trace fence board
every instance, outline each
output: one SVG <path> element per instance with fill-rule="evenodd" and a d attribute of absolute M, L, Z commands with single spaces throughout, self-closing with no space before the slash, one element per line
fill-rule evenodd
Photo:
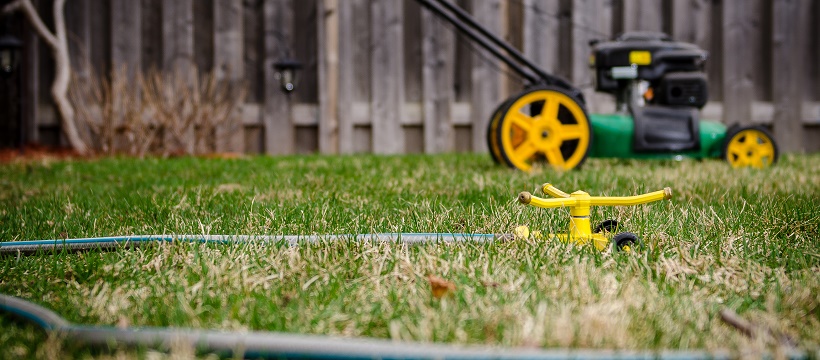
<path fill-rule="evenodd" d="M 614 102 L 611 96 L 594 92 L 591 86 L 592 82 L 592 73 L 589 68 L 588 62 L 590 50 L 589 41 L 595 39 L 599 40 L 611 38 L 612 2 L 605 0 L 572 0 L 572 22 L 573 26 L 571 34 L 572 53 L 572 74 L 570 79 L 574 85 L 583 89 L 588 112 L 609 112 L 614 111 Z"/>
<path fill-rule="evenodd" d="M 322 16 L 317 22 L 319 38 L 318 42 L 319 76 L 318 80 L 319 84 L 318 97 L 321 114 L 318 126 L 318 148 L 321 153 L 337 153 L 339 144 L 337 111 L 338 107 L 338 55 L 339 51 L 338 20 L 338 0 L 321 0 L 319 4 L 318 14 Z"/>
<path fill-rule="evenodd" d="M 352 111 L 356 85 L 354 53 L 355 40 L 354 33 L 354 19 L 353 15 L 354 9 L 352 1 L 342 1 L 337 3 L 338 9 L 338 64 L 337 105 L 336 110 L 338 130 L 339 153 L 348 154 L 354 152 L 354 121 Z"/>
<path fill-rule="evenodd" d="M 113 69 L 117 69 L 124 68 L 127 77 L 130 81 L 134 81 L 136 72 L 141 69 L 141 49 L 142 43 L 141 36 L 142 32 L 141 25 L 141 11 L 142 7 L 140 2 L 125 0 L 112 0 L 111 5 L 111 60 Z"/>
<path fill-rule="evenodd" d="M 420 4 L 416 1 L 403 1 L 403 30 L 404 52 L 404 98 L 407 103 L 416 103 L 422 100 L 423 85 L 422 74 L 419 70 L 423 68 L 424 60 L 423 55 L 422 10 Z"/>
<path fill-rule="evenodd" d="M 292 40 L 286 45 L 290 52 L 290 56 L 300 61 L 303 67 L 300 72 L 299 89 L 291 93 L 290 97 L 292 102 L 307 103 L 318 103 L 318 73 L 319 69 L 318 52 L 318 30 L 317 7 L 320 0 L 302 0 L 292 2 L 293 13 L 292 17 L 291 34 Z"/>
<path fill-rule="evenodd" d="M 723 28 L 722 49 L 723 57 L 722 61 L 723 115 L 723 122 L 729 124 L 737 123 L 744 124 L 750 123 L 751 115 L 751 100 L 754 95 L 754 86 L 751 71 L 751 64 L 747 59 L 754 56 L 750 49 L 747 39 L 748 34 L 751 30 L 751 16 L 749 6 L 746 2 L 734 1 L 724 1 L 722 5 L 722 16 Z"/>
<path fill-rule="evenodd" d="M 192 0 L 182 0 L 178 1 L 162 1 L 162 32 L 163 36 L 162 49 L 162 66 L 163 70 L 172 74 L 179 74 L 192 83 L 194 74 L 193 70 L 195 65 L 194 59 L 193 8 Z M 194 129 L 192 128 L 181 135 L 184 139 L 185 149 L 177 149 L 190 153 L 194 153 L 196 144 Z M 168 132 L 164 141 L 169 141 Z"/>
<path fill-rule="evenodd" d="M 193 15 L 192 0 L 181 0 L 177 1 L 168 1 L 162 2 L 162 67 L 164 71 L 174 72 L 178 71 L 184 74 L 190 74 L 192 68 L 194 55 L 193 34 Z"/>
<path fill-rule="evenodd" d="M 193 31 L 194 36 L 193 41 L 194 57 L 193 62 L 196 66 L 197 70 L 203 74 L 212 70 L 214 66 L 214 57 L 215 45 L 214 38 L 216 29 L 214 24 L 215 0 L 193 0 L 192 5 Z"/>
<path fill-rule="evenodd" d="M 264 106 L 263 121 L 265 128 L 265 149 L 268 154 L 289 154 L 294 152 L 294 137 L 295 133 L 291 118 L 291 104 L 286 93 L 281 88 L 280 82 L 276 77 L 273 65 L 276 61 L 282 60 L 288 56 L 289 46 L 292 40 L 293 18 L 293 0 L 266 0 L 263 6 L 264 20 L 264 50 L 265 58 L 263 63 L 264 69 Z"/>
<path fill-rule="evenodd" d="M 632 31 L 663 31 L 663 2 L 655 0 L 624 0 L 622 3 L 622 14 L 615 14 L 615 18 L 621 17 L 621 23 L 623 27 L 619 29 L 615 29 L 616 34 L 621 32 Z"/>
<path fill-rule="evenodd" d="M 98 12 L 104 14 L 111 14 L 111 3 L 107 0 L 87 0 L 89 8 L 88 26 L 91 30 L 89 48 L 90 60 L 92 65 L 98 74 L 109 74 L 110 70 L 111 52 L 111 26 L 110 15 L 106 16 L 92 16 L 90 11 Z"/>
<path fill-rule="evenodd" d="M 475 152 L 488 152 L 485 132 L 491 116 L 500 99 L 501 84 L 499 71 L 500 65 L 485 49 L 475 49 L 472 64 L 471 88 L 472 92 L 471 98 L 472 136 L 471 149 Z M 482 24 L 492 33 L 499 34 L 501 29 L 501 23 L 499 14 L 500 4 L 499 0 L 474 0 L 472 4 L 472 12 L 477 21 Z"/>
<path fill-rule="evenodd" d="M 141 29 L 140 33 L 141 41 L 141 62 L 143 71 L 148 71 L 151 69 L 158 69 L 162 68 L 162 52 L 163 34 L 161 25 L 162 23 L 162 0 L 141 0 L 141 17 L 140 15 Z"/>
<path fill-rule="evenodd" d="M 243 31 L 243 9 L 242 0 L 214 0 L 213 5 L 213 50 L 214 76 L 221 81 L 225 81 L 233 88 L 241 87 L 245 77 L 244 70 L 244 61 L 242 56 L 244 52 Z M 220 152 L 240 152 L 244 147 L 242 143 L 244 136 L 240 120 L 234 124 L 221 126 L 216 129 L 216 150 Z M 236 115 L 238 119 L 242 119 L 241 108 Z"/>
<path fill-rule="evenodd" d="M 248 87 L 248 92 L 247 103 L 261 104 L 264 96 L 264 68 L 263 64 L 264 52 L 263 2 L 260 0 L 254 1 L 243 1 L 243 17 L 242 21 L 243 29 L 243 62 L 245 78 L 245 82 Z"/>
<path fill-rule="evenodd" d="M 404 152 L 404 137 L 400 122 L 404 97 L 404 57 L 402 28 L 403 20 L 402 3 L 391 0 L 373 0 L 371 10 L 371 22 L 372 34 L 379 34 L 371 38 L 371 52 L 372 70 L 371 74 L 372 98 L 371 109 L 373 152 L 380 154 L 395 154 Z"/>
<path fill-rule="evenodd" d="M 560 22 L 558 15 L 560 12 L 560 1 L 523 0 L 524 13 L 523 14 L 523 51 L 525 55 L 548 72 L 555 74 L 559 71 L 560 59 L 560 45 L 561 41 Z"/>
<path fill-rule="evenodd" d="M 455 149 L 455 139 L 451 113 L 454 97 L 454 92 L 452 86 L 454 78 L 454 65 L 455 53 L 454 48 L 455 42 L 454 35 L 429 11 L 423 10 L 421 14 L 422 63 L 422 77 L 423 137 L 424 153 L 450 152 Z"/>
<path fill-rule="evenodd" d="M 774 80 L 773 86 L 774 102 L 774 124 L 773 128 L 775 139 L 782 151 L 802 151 L 802 109 L 803 97 L 801 93 L 802 87 L 802 55 L 798 50 L 801 43 L 801 34 L 800 27 L 809 25 L 795 19 L 800 19 L 799 13 L 800 5 L 798 0 L 780 0 L 773 3 L 773 32 L 772 37 L 773 49 L 773 56 L 778 59 L 772 69 Z"/>
<path fill-rule="evenodd" d="M 68 34 L 68 39 L 70 55 L 70 59 L 74 73 L 73 75 L 82 80 L 86 80 L 90 77 L 90 72 L 93 68 L 90 63 L 91 54 L 90 49 L 92 43 L 91 39 L 90 8 L 89 0 L 78 0 L 69 2 L 65 5 L 66 27 Z"/>
<path fill-rule="evenodd" d="M 708 51 L 709 57 L 706 62 L 705 70 L 710 80 L 708 86 L 709 97 L 712 101 L 720 99 L 721 94 L 720 81 L 721 77 L 720 42 L 713 40 L 713 36 L 719 37 L 721 28 L 713 29 L 713 17 L 717 17 L 710 0 L 673 0 L 671 7 L 671 30 L 670 35 L 677 41 L 690 42 Z"/>

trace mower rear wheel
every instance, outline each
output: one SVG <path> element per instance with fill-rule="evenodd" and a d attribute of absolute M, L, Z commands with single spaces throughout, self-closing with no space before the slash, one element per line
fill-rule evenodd
<path fill-rule="evenodd" d="M 528 172 L 536 162 L 545 160 L 554 168 L 560 170 L 570 170 L 582 164 L 585 159 L 592 140 L 592 129 L 585 109 L 581 102 L 563 89 L 551 87 L 539 87 L 524 92 L 508 100 L 508 104 L 502 112 L 495 130 L 495 136 L 499 146 L 499 156 L 508 166 Z"/>
<path fill-rule="evenodd" d="M 723 148 L 723 158 L 734 168 L 745 167 L 764 168 L 774 164 L 778 158 L 778 148 L 771 134 L 766 128 L 759 126 L 751 126 L 737 127 L 733 126 L 727 132 Z"/>
<path fill-rule="evenodd" d="M 509 105 L 509 101 L 505 101 L 498 106 L 493 113 L 488 124 L 486 136 L 487 144 L 490 153 L 493 160 L 496 164 L 501 164 L 503 161 L 500 152 L 500 145 L 497 136 L 497 128 L 504 110 Z"/>

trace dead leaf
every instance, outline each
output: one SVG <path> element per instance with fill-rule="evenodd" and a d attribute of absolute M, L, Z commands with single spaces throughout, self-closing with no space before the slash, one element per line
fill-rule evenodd
<path fill-rule="evenodd" d="M 439 277 L 432 275 L 428 275 L 427 278 L 428 282 L 430 283 L 433 297 L 438 299 L 457 289 L 454 283 Z"/>

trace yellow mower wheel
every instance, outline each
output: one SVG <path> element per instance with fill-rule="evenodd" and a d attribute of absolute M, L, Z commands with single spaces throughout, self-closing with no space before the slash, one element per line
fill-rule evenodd
<path fill-rule="evenodd" d="M 773 137 L 765 128 L 757 126 L 751 126 L 747 127 L 733 127 L 728 131 L 724 145 L 723 157 L 731 166 L 736 168 L 745 167 L 764 168 L 770 166 L 776 162 L 778 157 L 778 149 Z"/>
<path fill-rule="evenodd" d="M 503 163 L 500 152 L 500 145 L 497 136 L 495 136 L 499 122 L 505 108 L 509 105 L 509 101 L 505 101 L 496 108 L 489 122 L 486 135 L 487 145 L 492 158 L 497 165 Z"/>
<path fill-rule="evenodd" d="M 531 89 L 511 99 L 498 120 L 495 133 L 499 146 L 499 157 L 510 166 L 528 172 L 534 163 L 544 160 L 557 170 L 570 170 L 582 164 L 585 159 L 592 140 L 592 130 L 584 106 L 573 96 L 561 89 L 549 87 Z"/>

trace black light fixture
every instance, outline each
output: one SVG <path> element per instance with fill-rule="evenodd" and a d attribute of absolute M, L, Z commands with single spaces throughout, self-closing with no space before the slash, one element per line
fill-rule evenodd
<path fill-rule="evenodd" d="M 298 83 L 299 78 L 298 75 L 298 70 L 302 69 L 302 64 L 297 60 L 289 58 L 286 58 L 273 64 L 273 66 L 276 71 L 275 76 L 280 82 L 283 90 L 287 92 L 293 91 Z"/>
<path fill-rule="evenodd" d="M 22 41 L 13 35 L 9 34 L 0 35 L 0 74 L 5 77 L 9 77 L 16 71 L 19 64 L 21 49 L 23 45 Z"/>

